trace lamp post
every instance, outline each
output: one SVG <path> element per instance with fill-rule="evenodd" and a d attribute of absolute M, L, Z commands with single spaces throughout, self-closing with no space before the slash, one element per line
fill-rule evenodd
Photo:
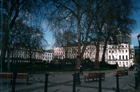
<path fill-rule="evenodd" d="M 140 64 L 140 34 L 138 34 L 137 39 L 138 37 L 139 47 L 139 52 L 138 56 L 139 54 L 139 59 L 138 64 L 139 65 L 138 68 L 140 69 L 140 65 L 139 64 Z"/>

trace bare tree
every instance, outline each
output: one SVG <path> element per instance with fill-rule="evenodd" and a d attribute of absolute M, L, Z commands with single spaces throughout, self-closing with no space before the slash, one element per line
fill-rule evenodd
<path fill-rule="evenodd" d="M 87 0 L 81 0 L 83 1 L 77 0 L 55 0 L 51 0 L 47 2 L 47 11 L 46 15 L 48 24 L 50 24 L 51 28 L 52 31 L 53 29 L 55 33 L 61 31 L 63 30 L 61 29 L 67 29 L 74 30 L 75 33 L 79 35 L 77 35 L 78 47 L 78 51 L 76 68 L 77 70 L 80 65 L 82 58 L 83 60 L 83 55 L 85 51 L 87 44 L 90 40 L 90 39 L 94 40 L 94 44 L 96 45 L 96 56 L 95 61 L 96 63 L 95 68 L 99 68 L 99 53 L 100 49 L 99 49 L 101 41 L 102 39 L 102 42 L 105 36 L 102 35 L 105 33 L 110 33 L 111 31 L 111 34 L 116 35 L 117 31 L 113 32 L 114 31 L 113 29 L 118 29 L 118 28 L 122 30 L 127 30 L 130 23 L 127 21 L 126 20 L 129 18 L 126 16 L 131 16 L 132 8 L 134 7 L 129 7 L 131 0 Z M 112 30 L 111 30 L 108 32 L 103 31 L 103 29 L 105 26 L 106 25 L 109 27 L 107 28 L 112 28 Z M 114 39 L 115 39 L 115 36 L 110 36 Z M 130 11 L 127 9 L 125 8 L 129 8 L 131 10 Z M 122 21 L 126 21 L 124 22 L 126 23 L 122 22 Z M 108 36 L 107 40 L 109 38 Z M 83 46 L 83 48 L 80 47 Z"/>
<path fill-rule="evenodd" d="M 103 37 L 105 42 L 104 43 L 104 48 L 102 58 L 102 62 L 106 61 L 105 60 L 105 55 L 107 44 L 110 38 L 111 39 L 113 40 L 113 44 L 118 44 L 119 40 L 120 39 L 116 36 L 120 34 L 123 36 L 120 38 L 124 39 L 120 42 L 128 42 L 130 38 L 131 33 L 134 27 L 135 27 L 136 21 L 131 17 L 133 13 L 133 10 L 134 12 L 136 7 L 134 7 L 133 2 L 132 0 L 124 0 L 120 2 L 116 1 L 111 0 L 113 1 L 108 1 L 108 3 L 109 4 L 105 5 L 106 9 L 105 14 L 106 12 L 105 17 L 105 24 L 106 24 L 104 29 L 103 32 Z"/>
<path fill-rule="evenodd" d="M 98 65 L 99 59 L 99 53 L 101 44 L 103 47 L 104 45 L 103 56 L 102 54 L 102 59 L 103 63 L 105 61 L 105 57 L 106 49 L 109 39 L 111 39 L 116 43 L 118 39 L 117 40 L 117 36 L 120 32 L 126 34 L 131 33 L 132 29 L 131 29 L 134 25 L 135 24 L 135 20 L 131 18 L 132 12 L 134 8 L 132 2 L 132 0 L 110 0 L 103 4 L 102 7 L 99 8 L 95 16 L 95 20 L 93 26 L 94 27 L 90 30 L 94 30 L 95 31 L 91 31 L 89 38 L 92 40 L 90 41 L 94 41 L 94 45 L 96 46 L 96 50 L 95 67 L 99 66 Z M 127 2 L 127 6 L 126 4 Z"/>
<path fill-rule="evenodd" d="M 12 41 L 12 43 L 16 43 L 14 47 L 16 47 L 27 48 L 25 49 L 27 53 L 27 54 L 30 58 L 30 62 L 32 62 L 32 59 L 33 55 L 37 49 L 42 49 L 46 47 L 47 46 L 47 42 L 45 38 L 44 40 L 44 35 L 43 31 L 37 28 L 33 28 L 32 26 L 25 25 L 27 24 L 22 21 L 24 20 L 18 19 L 15 23 L 15 24 L 11 32 L 12 33 L 11 37 Z M 17 49 L 19 48 L 14 48 Z"/>
<path fill-rule="evenodd" d="M 77 37 L 75 33 L 73 31 L 69 30 L 61 30 L 63 31 L 56 32 L 55 35 L 55 42 L 56 40 L 55 44 L 56 46 L 60 46 L 63 47 L 65 54 L 65 58 L 69 58 L 67 56 L 69 48 L 68 50 L 68 48 L 73 46 L 73 45 L 75 42 Z"/>
<path fill-rule="evenodd" d="M 8 54 L 7 57 L 11 56 L 10 55 L 10 50 L 11 36 L 10 38 L 11 31 L 14 25 L 17 18 L 21 18 L 20 14 L 21 14 L 22 11 L 30 11 L 31 8 L 33 8 L 33 6 L 37 6 L 37 1 L 35 0 L 30 1 L 32 0 L 1 0 L 0 3 L 1 12 L 2 12 L 6 15 L 7 15 L 8 20 L 8 24 L 7 28 L 6 26 L 7 30 L 3 29 L 1 30 L 4 30 L 5 34 L 4 36 L 3 34 L 3 38 L 6 40 L 2 41 L 3 42 L 2 45 L 1 55 L 2 59 L 1 60 L 3 61 L 1 61 L 3 65 L 1 66 L 4 68 L 1 68 L 5 71 L 6 71 L 5 58 L 6 51 L 8 50 Z M 9 69 L 8 71 L 10 71 Z"/>
<path fill-rule="evenodd" d="M 76 0 L 67 0 L 63 1 L 59 0 L 54 0 L 50 2 L 49 5 L 51 8 L 53 7 L 52 13 L 50 10 L 51 14 L 50 16 L 51 16 L 50 20 L 48 20 L 56 29 L 57 27 L 56 31 L 57 30 L 63 27 L 64 28 L 73 28 L 78 35 L 77 39 L 78 43 L 78 52 L 76 68 L 77 70 L 80 65 L 81 61 L 83 57 L 83 55 L 87 45 L 87 42 L 91 26 L 92 23 L 95 18 L 94 15 L 96 15 L 97 10 L 108 0 L 82 0 L 84 1 Z M 81 33 L 85 35 L 82 37 L 81 38 Z M 82 44 L 83 46 L 82 51 L 81 48 Z"/>

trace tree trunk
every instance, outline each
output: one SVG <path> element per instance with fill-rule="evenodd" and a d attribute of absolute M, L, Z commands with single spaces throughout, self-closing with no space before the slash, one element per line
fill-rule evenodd
<path fill-rule="evenodd" d="M 6 46 L 2 46 L 1 57 L 2 68 L 1 72 L 8 70 L 6 68 L 5 57 L 6 53 L 6 49 L 7 47 Z"/>
<path fill-rule="evenodd" d="M 2 52 L 1 50 L 2 60 L 1 58 L 2 62 L 2 71 L 7 71 L 6 63 L 5 62 L 5 58 L 8 44 L 8 39 L 9 39 L 8 35 L 9 31 L 10 30 L 6 29 L 5 32 L 4 40 L 2 44 Z"/>
<path fill-rule="evenodd" d="M 78 27 L 77 25 L 78 33 L 78 53 L 76 66 L 76 70 L 78 70 L 79 66 L 80 68 L 81 58 L 81 39 L 80 26 L 80 20 L 79 16 L 78 16 Z M 79 11 L 78 9 L 78 15 L 79 15 Z"/>
<path fill-rule="evenodd" d="M 103 51 L 102 58 L 102 62 L 105 63 L 105 54 L 107 46 L 107 43 L 109 39 L 109 36 L 108 36 L 105 41 L 104 50 Z"/>
<path fill-rule="evenodd" d="M 100 46 L 100 38 L 101 34 L 99 34 L 99 36 L 96 47 L 96 52 L 95 63 L 94 67 L 95 69 L 99 69 L 99 58 Z"/>
<path fill-rule="evenodd" d="M 97 69 L 99 69 L 99 42 L 98 45 L 96 47 L 96 55 L 94 68 Z"/>

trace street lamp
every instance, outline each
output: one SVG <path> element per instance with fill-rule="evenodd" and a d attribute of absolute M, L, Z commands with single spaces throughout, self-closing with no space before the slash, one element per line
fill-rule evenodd
<path fill-rule="evenodd" d="M 140 64 L 140 34 L 138 34 L 137 39 L 138 37 L 139 45 L 139 61 L 138 61 Z M 140 70 L 140 65 L 138 67 Z"/>

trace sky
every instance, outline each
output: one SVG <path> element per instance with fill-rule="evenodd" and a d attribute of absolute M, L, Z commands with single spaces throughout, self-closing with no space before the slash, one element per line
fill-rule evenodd
<path fill-rule="evenodd" d="M 135 12 L 134 12 L 133 16 L 136 21 L 137 22 L 136 27 L 133 31 L 132 29 L 133 33 L 131 35 L 132 39 L 131 40 L 131 45 L 138 46 L 139 46 L 137 37 L 138 35 L 139 33 L 140 35 L 140 0 L 137 0 L 136 5 L 139 9 Z"/>
<path fill-rule="evenodd" d="M 136 5 L 139 9 L 138 10 L 134 12 L 133 17 L 136 21 L 136 25 L 134 29 L 132 30 L 131 37 L 131 43 L 130 41 L 131 45 L 135 46 L 139 46 L 137 37 L 138 35 L 139 33 L 140 35 L 140 0 L 136 0 L 136 2 L 135 7 Z M 51 32 L 52 31 L 46 31 L 46 37 L 45 38 L 47 39 L 49 46 L 45 49 L 53 49 L 53 46 L 55 41 Z M 46 28 L 45 27 L 45 29 L 46 29 Z"/>

